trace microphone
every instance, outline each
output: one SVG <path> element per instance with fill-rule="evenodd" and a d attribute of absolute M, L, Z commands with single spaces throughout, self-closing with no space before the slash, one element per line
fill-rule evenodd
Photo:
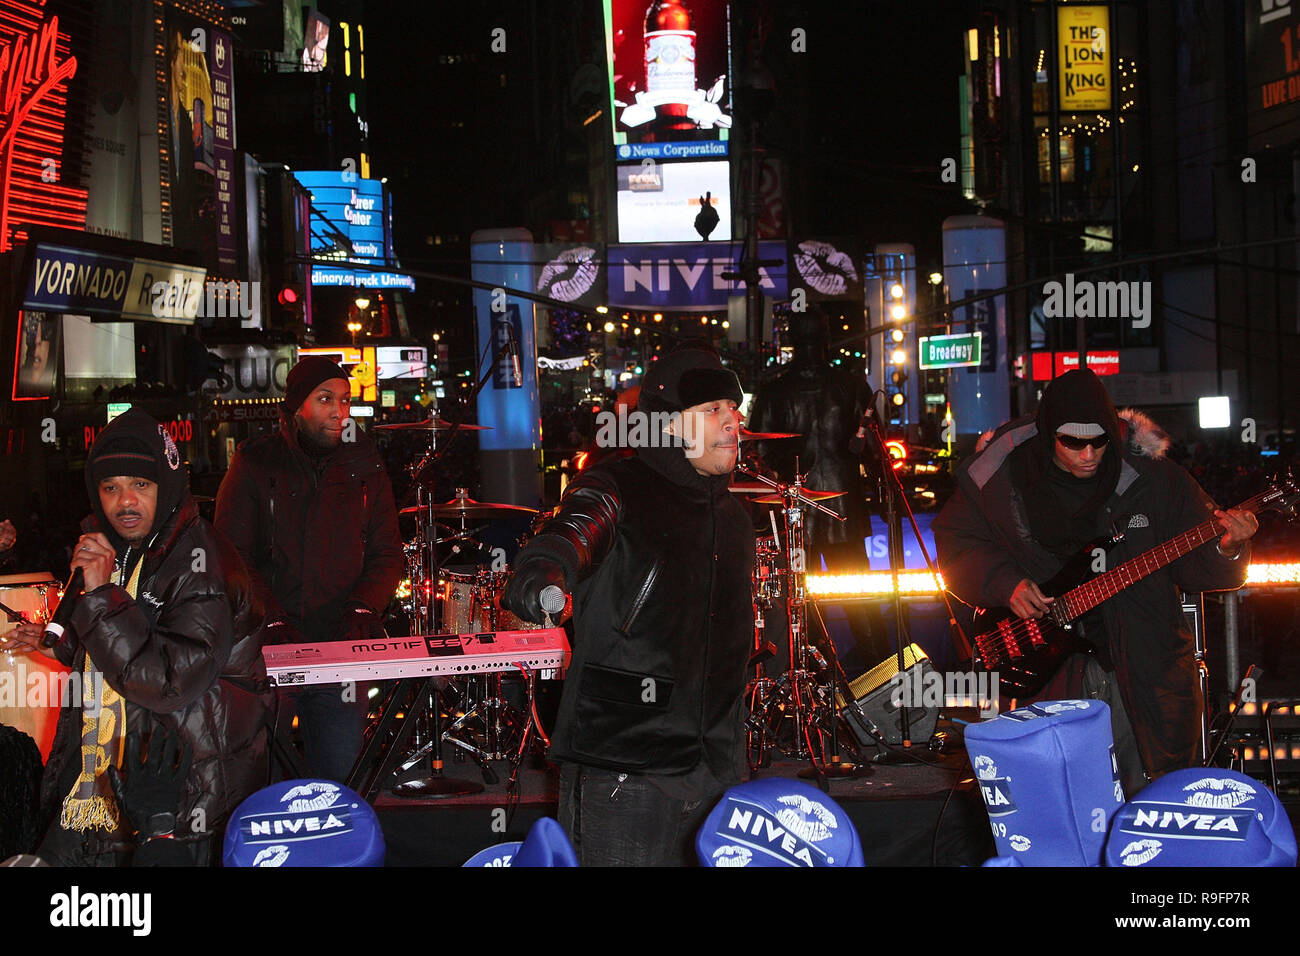
<path fill-rule="evenodd" d="M 48 648 L 57 644 L 64 634 L 67 623 L 83 591 L 84 577 L 83 568 L 79 566 L 73 570 L 63 591 L 63 595 L 53 615 L 46 625 L 42 646 Z"/>
<path fill-rule="evenodd" d="M 507 344 L 512 365 L 512 371 L 514 387 L 522 387 L 523 383 L 521 363 L 518 345 L 515 338 L 513 329 L 509 322 L 506 322 Z"/>
<path fill-rule="evenodd" d="M 867 430 L 874 414 L 874 395 L 873 397 L 873 404 L 868 406 L 865 410 L 856 433 L 849 441 L 850 450 L 855 454 L 860 454 L 865 449 Z"/>
<path fill-rule="evenodd" d="M 539 602 L 543 611 L 548 614 L 554 614 L 563 611 L 567 602 L 564 591 L 556 585 L 548 585 L 541 590 L 539 597 Z"/>

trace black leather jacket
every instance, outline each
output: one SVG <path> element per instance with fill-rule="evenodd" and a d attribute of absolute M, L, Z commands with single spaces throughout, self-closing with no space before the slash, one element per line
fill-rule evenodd
<path fill-rule="evenodd" d="M 604 464 L 582 473 L 569 490 L 559 512 L 520 553 L 517 568 L 534 561 L 552 561 L 563 569 L 568 590 L 574 595 L 575 653 L 564 689 L 550 753 L 557 760 L 626 771 L 670 775 L 690 773 L 703 759 L 718 776 L 734 777 L 743 759 L 741 708 L 754 632 L 750 583 L 755 541 L 747 515 L 727 489 L 730 476 L 704 477 L 695 472 L 680 449 L 642 449 L 636 456 Z"/>

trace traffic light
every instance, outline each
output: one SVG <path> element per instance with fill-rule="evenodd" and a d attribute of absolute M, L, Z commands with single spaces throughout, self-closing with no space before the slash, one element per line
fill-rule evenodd
<path fill-rule="evenodd" d="M 303 324 L 304 308 L 304 299 L 301 287 L 295 284 L 285 284 L 277 294 L 276 300 L 279 307 L 279 316 L 283 327 L 291 328 Z"/>

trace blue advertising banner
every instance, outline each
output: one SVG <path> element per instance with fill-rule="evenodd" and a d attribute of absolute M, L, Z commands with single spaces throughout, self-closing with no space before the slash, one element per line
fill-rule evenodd
<path fill-rule="evenodd" d="M 724 278 L 722 274 L 736 271 L 742 254 L 742 244 L 697 242 L 608 246 L 608 292 L 610 305 L 624 308 L 708 311 L 726 309 L 728 297 L 745 292 L 741 281 Z M 759 242 L 760 259 L 780 261 L 781 265 L 764 267 L 760 271 L 760 286 L 764 295 L 777 299 L 788 298 L 789 268 L 786 245 L 782 240 Z"/>

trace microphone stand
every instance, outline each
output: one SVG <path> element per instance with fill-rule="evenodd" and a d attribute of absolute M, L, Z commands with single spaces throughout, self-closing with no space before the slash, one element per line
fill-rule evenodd
<path fill-rule="evenodd" d="M 904 562 L 904 551 L 897 495 L 903 492 L 895 474 L 875 408 L 875 395 L 872 404 L 865 412 L 859 434 L 877 465 L 877 496 L 883 508 L 887 529 L 888 556 L 892 586 L 891 601 L 894 613 L 896 633 L 897 674 L 902 675 L 906 669 L 904 650 L 910 643 L 910 632 L 904 612 L 899 585 L 899 571 Z M 912 746 L 910 709 L 904 694 L 899 711 L 903 746 L 906 750 Z M 889 757 L 877 754 L 876 762 L 891 762 Z"/>

